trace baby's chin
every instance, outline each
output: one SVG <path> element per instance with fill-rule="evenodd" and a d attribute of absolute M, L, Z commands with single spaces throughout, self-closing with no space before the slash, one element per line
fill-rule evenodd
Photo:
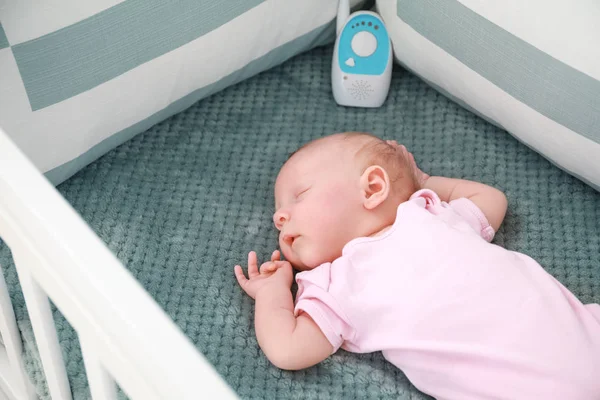
<path fill-rule="evenodd" d="M 284 256 L 292 265 L 296 270 L 300 271 L 304 271 L 311 270 L 319 266 L 328 261 L 322 257 L 315 257 L 314 253 L 306 255 L 301 252 L 293 252 L 286 254 L 288 252 L 284 251 Z"/>
<path fill-rule="evenodd" d="M 300 257 L 296 254 L 287 254 L 284 250 L 284 256 L 287 261 L 289 261 L 293 268 L 298 271 L 306 271 L 314 268 L 316 267 L 311 264 L 305 264 Z"/>
<path fill-rule="evenodd" d="M 292 265 L 295 270 L 300 271 L 306 271 L 311 270 L 317 267 L 317 265 L 306 265 L 302 263 L 296 262 L 291 262 Z"/>

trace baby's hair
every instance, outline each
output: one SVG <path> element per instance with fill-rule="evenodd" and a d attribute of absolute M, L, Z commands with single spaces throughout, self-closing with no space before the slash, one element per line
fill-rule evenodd
<path fill-rule="evenodd" d="M 390 179 L 393 194 L 401 201 L 407 200 L 410 195 L 416 191 L 417 185 L 411 172 L 409 161 L 404 158 L 399 150 L 394 146 L 389 144 L 384 140 L 370 133 L 364 132 L 352 132 L 347 132 L 339 133 L 314 140 L 305 144 L 293 152 L 288 156 L 288 160 L 296 154 L 326 140 L 333 140 L 337 139 L 343 142 L 352 142 L 356 141 L 357 148 L 355 156 L 362 164 L 362 172 L 372 165 L 379 165 L 386 170 Z"/>
<path fill-rule="evenodd" d="M 385 169 L 388 174 L 391 184 L 393 194 L 401 201 L 407 200 L 412 193 L 416 192 L 417 184 L 411 171 L 409 162 L 398 148 L 388 143 L 384 140 L 370 133 L 362 132 L 347 132 L 343 134 L 345 140 L 362 139 L 364 143 L 359 147 L 355 155 L 362 163 L 363 171 L 370 166 L 374 165 L 378 165 Z"/>

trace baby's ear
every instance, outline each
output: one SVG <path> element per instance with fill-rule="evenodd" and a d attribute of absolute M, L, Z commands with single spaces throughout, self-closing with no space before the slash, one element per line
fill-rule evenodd
<path fill-rule="evenodd" d="M 373 165 L 366 169 L 361 176 L 360 181 L 360 185 L 363 197 L 363 203 L 364 207 L 370 210 L 373 209 L 386 200 L 389 194 L 390 188 L 390 179 L 385 169 L 378 165 Z"/>

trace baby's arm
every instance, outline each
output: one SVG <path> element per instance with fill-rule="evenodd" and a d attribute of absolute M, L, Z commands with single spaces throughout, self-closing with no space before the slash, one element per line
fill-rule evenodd
<path fill-rule="evenodd" d="M 437 176 L 427 177 L 421 188 L 426 188 L 432 190 L 439 196 L 441 200 L 446 202 L 463 197 L 467 198 L 480 208 L 483 213 L 494 230 L 497 231 L 505 217 L 507 206 L 507 200 L 505 195 L 499 190 L 488 185 L 481 183 L 462 179 L 450 178 Z"/>
<path fill-rule="evenodd" d="M 286 370 L 297 370 L 310 367 L 326 359 L 333 352 L 333 347 L 315 322 L 307 315 L 302 313 L 296 317 L 294 313 L 294 304 L 290 288 L 293 278 L 292 268 L 288 261 L 279 261 L 279 252 L 275 250 L 270 261 L 262 265 L 259 272 L 257 265 L 256 254 L 251 251 L 248 257 L 248 269 L 249 279 L 246 278 L 240 266 L 236 266 L 235 271 L 238 282 L 244 291 L 255 300 L 255 329 L 259 345 L 270 362 L 279 368 Z"/>
<path fill-rule="evenodd" d="M 412 154 L 403 145 L 399 145 L 395 140 L 388 140 L 387 143 L 395 147 L 409 163 L 411 170 L 419 189 L 427 188 L 433 191 L 439 196 L 442 201 L 448 202 L 463 197 L 467 198 L 473 202 L 482 211 L 492 228 L 497 231 L 505 217 L 507 206 L 507 200 L 505 195 L 499 190 L 485 184 L 467 180 L 437 176 L 431 177 L 419 169 Z"/>
<path fill-rule="evenodd" d="M 258 292 L 256 297 L 255 328 L 258 342 L 266 356 L 276 367 L 287 370 L 296 370 L 310 367 L 324 360 L 332 353 L 333 347 L 317 325 L 308 315 L 301 313 L 298 317 L 294 317 L 294 306 L 290 289 L 279 285 Z"/>

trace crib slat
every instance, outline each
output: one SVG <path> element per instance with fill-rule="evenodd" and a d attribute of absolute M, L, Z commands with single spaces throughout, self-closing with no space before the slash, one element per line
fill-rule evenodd
<path fill-rule="evenodd" d="M 22 345 L 20 335 L 16 324 L 16 320 L 9 295 L 1 265 L 0 267 L 0 330 L 4 343 L 10 368 L 14 371 L 15 381 L 18 388 L 14 388 L 20 392 L 19 398 L 35 399 L 37 397 L 26 374 L 22 357 Z"/>
<path fill-rule="evenodd" d="M 117 400 L 116 385 L 114 379 L 110 376 L 96 355 L 97 349 L 92 340 L 86 339 L 80 335 L 80 343 L 88 381 L 90 386 L 91 395 L 94 400 Z"/>
<path fill-rule="evenodd" d="M 49 302 L 48 297 L 35 281 L 26 266 L 39 260 L 33 258 L 32 253 L 22 252 L 13 247 L 13 256 L 30 318 L 51 397 L 52 399 L 71 400 L 72 398 L 65 367 Z"/>

